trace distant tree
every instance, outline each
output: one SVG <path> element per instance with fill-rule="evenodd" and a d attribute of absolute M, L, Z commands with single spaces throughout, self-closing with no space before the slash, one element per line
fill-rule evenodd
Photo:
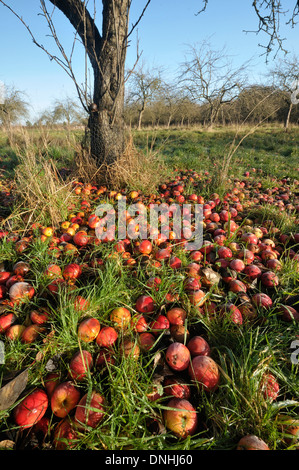
<path fill-rule="evenodd" d="M 182 96 L 178 86 L 176 83 L 170 83 L 164 80 L 163 80 L 161 84 L 159 93 L 161 102 L 163 103 L 165 113 L 167 118 L 166 125 L 169 128 L 172 121 L 179 109 L 181 102 Z"/>
<path fill-rule="evenodd" d="M 2 105 L 0 102 L 0 121 L 1 125 L 7 128 L 12 125 L 18 123 L 22 120 L 28 117 L 29 113 L 29 103 L 25 99 L 25 93 L 12 87 L 8 87 L 4 86 L 4 90 L 3 93 L 4 97 Z"/>
<path fill-rule="evenodd" d="M 294 53 L 292 56 L 288 56 L 288 55 L 283 58 L 276 61 L 275 66 L 271 69 L 269 74 L 272 85 L 273 86 L 284 92 L 285 99 L 288 106 L 288 109 L 285 120 L 285 127 L 286 131 L 288 130 L 290 121 L 291 115 L 292 110 L 295 104 L 295 100 L 291 99 L 294 90 L 299 88 L 299 59 Z"/>
<path fill-rule="evenodd" d="M 70 98 L 66 98 L 63 100 L 56 100 L 52 109 L 53 121 L 57 123 L 61 123 L 66 124 L 68 130 L 72 126 L 70 125 L 82 123 L 85 117 L 86 120 L 86 113 L 82 112 L 81 108 L 75 101 Z"/>
<path fill-rule="evenodd" d="M 235 117 L 238 123 L 256 123 L 263 120 L 272 120 L 277 118 L 279 111 L 284 104 L 284 97 L 282 93 L 274 87 L 260 84 L 250 85 L 242 90 L 232 106 L 231 112 L 235 114 Z"/>
<path fill-rule="evenodd" d="M 186 92 L 192 101 L 203 104 L 208 105 L 209 111 L 209 126 L 212 127 L 217 119 L 221 108 L 223 104 L 233 101 L 244 86 L 247 80 L 246 71 L 248 64 L 244 64 L 236 68 L 234 68 L 229 57 L 226 52 L 225 47 L 220 50 L 213 50 L 209 41 L 205 41 L 198 47 L 195 45 L 189 46 L 188 55 L 189 55 L 181 65 L 180 81 Z"/>
<path fill-rule="evenodd" d="M 137 127 L 140 131 L 142 124 L 142 118 L 145 110 L 151 102 L 153 102 L 159 95 L 161 88 L 162 84 L 161 71 L 158 69 L 151 70 L 142 63 L 132 72 L 128 81 L 129 92 L 129 101 L 133 104 L 135 104 L 138 110 L 138 122 Z"/>

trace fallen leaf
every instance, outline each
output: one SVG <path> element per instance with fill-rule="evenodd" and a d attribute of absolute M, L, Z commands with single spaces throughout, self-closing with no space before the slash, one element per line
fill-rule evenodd
<path fill-rule="evenodd" d="M 25 388 L 27 384 L 28 380 L 28 369 L 27 369 L 21 373 L 16 377 L 0 389 L 0 411 L 6 410 L 13 405 Z"/>
<path fill-rule="evenodd" d="M 210 268 L 205 268 L 201 270 L 201 273 L 203 277 L 201 279 L 203 285 L 205 286 L 209 286 L 214 285 L 219 283 L 221 279 L 221 275 Z"/>
<path fill-rule="evenodd" d="M 4 441 L 0 441 L 0 450 L 13 450 L 15 446 L 15 442 L 14 442 L 10 440 L 2 440 Z"/>

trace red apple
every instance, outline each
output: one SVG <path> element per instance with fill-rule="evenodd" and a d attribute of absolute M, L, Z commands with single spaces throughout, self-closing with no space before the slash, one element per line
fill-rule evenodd
<path fill-rule="evenodd" d="M 42 325 L 48 321 L 49 319 L 50 314 L 47 310 L 43 309 L 38 309 L 40 310 L 32 310 L 29 315 L 32 322 L 33 323 L 38 325 Z"/>
<path fill-rule="evenodd" d="M 244 262 L 240 259 L 233 259 L 230 263 L 229 265 L 230 269 L 231 269 L 236 272 L 239 273 L 245 270 L 245 266 Z"/>
<path fill-rule="evenodd" d="M 226 303 L 221 305 L 219 309 L 219 313 L 224 316 L 227 316 L 233 323 L 237 324 L 242 325 L 243 321 L 243 318 L 241 313 L 237 306 L 230 302 L 226 302 Z"/>
<path fill-rule="evenodd" d="M 101 348 L 97 356 L 95 361 L 95 365 L 96 369 L 100 370 L 105 368 L 107 365 L 108 364 L 112 364 L 113 366 L 116 362 L 115 358 L 111 350 L 105 348 Z"/>
<path fill-rule="evenodd" d="M 73 237 L 73 241 L 75 244 L 76 245 L 80 247 L 86 246 L 89 242 L 89 238 L 90 238 L 86 232 L 87 231 L 81 230 L 77 232 L 76 232 L 74 236 Z"/>
<path fill-rule="evenodd" d="M 260 279 L 262 284 L 266 287 L 269 288 L 273 287 L 278 286 L 279 282 L 279 280 L 277 276 L 274 272 L 270 271 L 267 271 L 262 274 Z"/>
<path fill-rule="evenodd" d="M 114 325 L 116 329 L 124 330 L 125 329 L 130 325 L 131 319 L 131 314 L 130 312 L 127 308 L 123 307 L 118 307 L 114 309 L 113 309 L 110 315 L 110 319 L 111 321 Z"/>
<path fill-rule="evenodd" d="M 12 285 L 9 289 L 8 293 L 9 297 L 12 302 L 19 302 L 23 301 L 27 299 L 31 299 L 34 295 L 35 291 L 32 285 L 31 286 L 28 282 L 20 281 L 22 282 L 17 282 Z"/>
<path fill-rule="evenodd" d="M 246 265 L 243 271 L 243 273 L 246 277 L 248 280 L 252 281 L 256 279 L 260 278 L 260 277 L 262 273 L 261 269 L 257 266 L 252 264 L 247 264 L 249 265 Z"/>
<path fill-rule="evenodd" d="M 60 373 L 58 372 L 50 372 L 46 375 L 45 379 L 44 384 L 45 382 L 45 387 L 47 394 L 49 398 L 50 399 L 54 390 L 59 383 L 60 381 Z"/>
<path fill-rule="evenodd" d="M 131 326 L 133 330 L 139 333 L 140 333 L 144 332 L 148 330 L 149 326 L 147 322 L 145 317 L 141 314 L 136 314 L 131 320 Z"/>
<path fill-rule="evenodd" d="M 136 303 L 135 308 L 139 313 L 153 313 L 155 309 L 155 305 L 154 301 L 151 296 L 146 295 L 142 295 L 137 299 Z"/>
<path fill-rule="evenodd" d="M 182 308 L 176 307 L 174 307 L 172 308 L 166 312 L 166 316 L 171 326 L 172 325 L 184 325 L 187 315 L 187 311 Z"/>
<path fill-rule="evenodd" d="M 80 323 L 78 327 L 78 338 L 82 341 L 88 343 L 94 341 L 97 337 L 100 331 L 101 327 L 100 323 L 98 319 L 93 317 L 90 317 L 83 319 Z"/>
<path fill-rule="evenodd" d="M 63 419 L 57 423 L 54 433 L 53 439 L 53 443 L 56 450 L 65 450 L 74 448 L 76 442 L 78 438 L 77 430 L 77 426 L 74 417 L 67 416 Z"/>
<path fill-rule="evenodd" d="M 70 376 L 73 380 L 80 381 L 85 379 L 88 375 L 88 373 L 91 369 L 93 365 L 93 359 L 92 355 L 89 351 L 85 350 L 78 350 L 72 357 L 69 366 L 69 372 Z"/>
<path fill-rule="evenodd" d="M 273 304 L 272 300 L 267 294 L 263 293 L 258 293 L 254 294 L 251 300 L 254 306 L 263 308 L 264 309 L 269 309 L 271 308 Z"/>
<path fill-rule="evenodd" d="M 197 384 L 204 390 L 208 392 L 212 392 L 217 389 L 220 381 L 220 373 L 219 368 L 217 364 L 211 357 L 207 356 L 200 355 L 194 357 L 190 363 L 188 369 L 188 373 L 191 379 Z"/>
<path fill-rule="evenodd" d="M 60 266 L 54 263 L 53 263 L 49 265 L 48 266 L 45 271 L 44 275 L 50 278 L 54 278 L 61 277 L 62 273 Z"/>
<path fill-rule="evenodd" d="M 210 352 L 210 347 L 206 340 L 202 337 L 198 335 L 196 335 L 191 338 L 186 345 L 190 352 L 192 358 L 198 355 L 202 355 L 209 356 L 211 351 Z"/>
<path fill-rule="evenodd" d="M 15 263 L 12 269 L 13 273 L 18 276 L 25 277 L 26 275 L 30 270 L 30 264 L 24 261 L 19 261 Z"/>
<path fill-rule="evenodd" d="M 104 406 L 105 401 L 102 395 L 96 391 L 92 391 L 90 395 L 87 393 L 82 397 L 76 407 L 75 414 L 75 420 L 78 424 L 79 429 L 82 428 L 83 430 L 85 426 L 93 428 L 97 427 L 103 419 L 105 415 Z"/>
<path fill-rule="evenodd" d="M 156 337 L 152 333 L 148 332 L 143 332 L 139 334 L 139 339 L 138 337 L 140 348 L 143 351 L 148 351 L 152 348 L 156 341 Z"/>
<path fill-rule="evenodd" d="M 165 315 L 159 315 L 155 320 L 151 322 L 149 326 L 150 326 L 151 331 L 154 335 L 158 335 L 164 330 L 169 329 L 170 323 L 168 319 Z"/>
<path fill-rule="evenodd" d="M 152 242 L 151 244 L 150 240 L 142 240 L 139 245 L 138 248 L 138 252 L 141 254 L 150 254 L 152 250 Z"/>
<path fill-rule="evenodd" d="M 118 336 L 118 334 L 115 328 L 108 326 L 104 326 L 100 331 L 96 338 L 96 343 L 101 347 L 103 347 L 108 348 L 112 346 L 116 343 Z"/>
<path fill-rule="evenodd" d="M 189 300 L 191 304 L 192 305 L 196 307 L 200 307 L 204 304 L 206 299 L 205 298 L 206 294 L 203 290 L 199 289 L 198 290 L 189 292 L 188 295 Z"/>
<path fill-rule="evenodd" d="M 167 403 L 167 408 L 163 414 L 166 428 L 172 432 L 176 437 L 183 439 L 187 438 L 189 435 L 193 435 L 197 428 L 198 422 L 197 413 L 195 409 L 189 401 L 185 399 L 173 398 Z"/>
<path fill-rule="evenodd" d="M 191 355 L 189 349 L 182 343 L 178 342 L 174 342 L 168 347 L 165 354 L 165 358 L 167 363 L 173 370 L 178 371 L 182 371 L 187 369 L 189 365 Z"/>
<path fill-rule="evenodd" d="M 281 314 L 283 320 L 289 322 L 294 322 L 292 321 L 299 322 L 299 313 L 294 307 L 285 305 L 281 305 L 279 308 L 278 313 Z"/>
<path fill-rule="evenodd" d="M 44 333 L 46 330 L 43 326 L 35 324 L 30 324 L 32 325 L 27 326 L 23 331 L 20 338 L 22 343 L 27 343 L 29 344 L 34 342 L 39 339 L 39 338 L 43 332 Z"/>
<path fill-rule="evenodd" d="M 60 418 L 65 418 L 70 412 L 72 410 L 76 407 L 80 399 L 80 391 L 76 387 L 74 383 L 70 381 L 66 381 L 58 384 L 55 388 L 52 394 L 50 402 L 52 411 L 54 415 Z"/>
<path fill-rule="evenodd" d="M 35 424 L 43 417 L 47 410 L 49 402 L 48 401 L 48 397 L 45 391 L 41 389 L 36 389 L 28 395 L 14 408 L 13 412 L 13 416 L 15 423 L 23 429 L 32 427 Z"/>
<path fill-rule="evenodd" d="M 167 376 L 165 379 L 163 384 L 164 388 L 164 395 L 167 396 L 172 396 L 178 398 L 185 399 L 189 399 L 191 395 L 191 390 L 190 386 L 186 383 L 186 381 L 181 378 L 177 376 Z"/>
<path fill-rule="evenodd" d="M 82 269 L 80 265 L 76 263 L 71 263 L 71 264 L 66 265 L 62 273 L 64 279 L 69 281 L 73 281 L 79 278 L 82 273 Z"/>
<path fill-rule="evenodd" d="M 4 334 L 8 328 L 10 328 L 17 319 L 16 315 L 13 313 L 8 313 L 0 316 L 0 334 Z"/>
<path fill-rule="evenodd" d="M 228 258 L 232 258 L 233 255 L 231 249 L 227 247 L 223 246 L 218 249 L 218 257 L 224 259 Z"/>
<path fill-rule="evenodd" d="M 269 400 L 272 401 L 276 399 L 278 397 L 280 389 L 278 382 L 274 375 L 270 373 L 265 373 L 262 378 L 261 384 L 261 388 L 264 398 Z"/>
<path fill-rule="evenodd" d="M 13 324 L 15 325 L 11 325 L 5 332 L 6 337 L 10 339 L 11 340 L 17 340 L 21 338 L 22 334 L 26 327 L 22 324 Z"/>

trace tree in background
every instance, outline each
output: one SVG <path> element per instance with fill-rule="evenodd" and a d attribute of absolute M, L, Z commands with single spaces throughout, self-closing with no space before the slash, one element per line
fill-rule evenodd
<path fill-rule="evenodd" d="M 271 69 L 270 74 L 270 80 L 273 86 L 281 91 L 284 95 L 286 103 L 287 103 L 288 109 L 285 119 L 285 130 L 288 131 L 291 115 L 291 113 L 295 103 L 291 98 L 294 89 L 299 88 L 299 61 L 298 57 L 294 53 L 294 55 L 285 57 L 276 61 L 275 66 Z"/>
<path fill-rule="evenodd" d="M 128 98 L 132 105 L 136 107 L 138 111 L 138 122 L 137 127 L 140 131 L 142 124 L 142 118 L 145 110 L 148 106 L 151 103 L 158 97 L 162 85 L 161 72 L 159 69 L 155 69 L 151 70 L 146 67 L 144 63 L 142 63 L 134 70 L 133 70 L 128 81 L 128 85 L 129 89 L 128 94 Z"/>
<path fill-rule="evenodd" d="M 231 102 L 237 97 L 239 92 L 244 86 L 247 80 L 246 71 L 248 64 L 244 64 L 237 68 L 233 67 L 231 61 L 224 48 L 220 50 L 213 50 L 209 41 L 204 41 L 199 47 L 195 45 L 189 46 L 188 55 L 189 55 L 181 66 L 180 81 L 191 100 L 197 103 L 206 104 L 208 109 L 208 117 L 209 127 L 212 127 L 217 120 L 220 111 L 223 104 Z"/>
<path fill-rule="evenodd" d="M 10 88 L 4 86 L 3 98 L 3 103 L 0 103 L 0 122 L 6 129 L 12 125 L 19 123 L 23 120 L 28 117 L 29 113 L 29 105 L 25 99 L 25 93 L 12 87 Z"/>
<path fill-rule="evenodd" d="M 74 125 L 82 124 L 86 118 L 86 113 L 83 113 L 79 105 L 75 101 L 68 97 L 63 100 L 56 100 L 54 104 L 52 112 L 53 116 L 53 121 L 57 123 L 61 123 L 65 125 L 68 130 Z"/>

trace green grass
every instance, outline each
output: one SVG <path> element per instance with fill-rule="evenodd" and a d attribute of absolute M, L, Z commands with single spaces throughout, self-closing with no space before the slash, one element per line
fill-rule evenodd
<path fill-rule="evenodd" d="M 198 412 L 199 424 L 196 434 L 184 440 L 176 438 L 164 425 L 163 414 L 169 399 L 164 396 L 153 402 L 148 398 L 154 378 L 165 373 L 164 356 L 171 339 L 168 332 L 157 335 L 154 350 L 140 353 L 138 358 L 121 354 L 124 337 L 137 342 L 137 336 L 131 327 L 119 333 L 118 340 L 112 351 L 115 362 L 100 370 L 93 366 L 85 379 L 77 385 L 82 394 L 96 390 L 105 397 L 105 416 L 99 427 L 78 432 L 75 448 L 81 450 L 233 450 L 243 435 L 255 434 L 264 440 L 272 450 L 292 449 L 283 440 L 277 421 L 280 413 L 298 417 L 299 405 L 298 365 L 290 362 L 290 346 L 298 333 L 298 323 L 283 322 L 277 312 L 277 307 L 283 303 L 286 295 L 298 293 L 298 262 L 283 251 L 278 287 L 269 291 L 259 284 L 253 285 L 250 295 L 258 291 L 268 292 L 273 300 L 273 307 L 266 312 L 258 308 L 255 320 L 244 319 L 243 325 L 232 324 L 229 318 L 200 311 L 192 306 L 184 289 L 186 268 L 191 261 L 190 254 L 177 245 L 172 252 L 182 260 L 182 268 L 173 271 L 165 262 L 158 268 L 135 257 L 136 265 L 126 266 L 120 254 L 115 255 L 113 244 L 103 243 L 80 250 L 79 254 L 69 255 L 62 251 L 58 259 L 50 248 L 50 240 L 42 241 L 37 229 L 25 252 L 17 253 L 14 240 L 0 241 L 0 262 L 5 270 L 12 271 L 14 263 L 20 260 L 30 263 L 30 270 L 25 279 L 35 287 L 36 295 L 26 303 L 5 308 L 14 312 L 18 323 L 26 325 L 30 323 L 30 310 L 40 308 L 50 309 L 50 319 L 41 337 L 32 344 L 24 344 L 19 340 L 9 341 L 1 334 L 0 339 L 5 341 L 5 363 L 0 366 L 0 388 L 7 383 L 10 374 L 29 368 L 29 377 L 26 390 L 36 387 L 44 387 L 45 374 L 53 365 L 63 380 L 68 380 L 69 362 L 74 353 L 80 348 L 90 350 L 95 360 L 100 348 L 95 342 L 84 344 L 78 340 L 78 325 L 85 316 L 95 316 L 103 326 L 111 326 L 110 313 L 115 307 L 126 306 L 134 317 L 136 299 L 143 294 L 152 295 L 156 305 L 156 314 L 164 314 L 170 306 L 183 306 L 187 312 L 186 325 L 191 336 L 200 335 L 206 338 L 211 348 L 211 355 L 220 367 L 221 381 L 217 391 L 210 393 L 203 391 L 195 384 L 191 384 L 186 370 L 180 374 L 191 386 L 191 400 Z M 134 143 L 145 152 L 152 138 L 154 143 L 152 150 L 159 153 L 172 175 L 178 174 L 175 169 L 192 170 L 189 174 L 209 172 L 201 181 L 186 181 L 185 194 L 202 194 L 207 200 L 212 193 L 220 189 L 213 186 L 214 170 L 226 153 L 235 133 L 235 129 L 216 129 L 208 134 L 196 129 L 180 130 L 167 130 L 134 132 Z M 232 188 L 234 178 L 243 178 L 244 171 L 251 168 L 262 169 L 262 173 L 251 173 L 248 181 L 254 186 L 248 197 L 254 195 L 256 180 L 261 181 L 261 191 L 283 186 L 279 179 L 284 175 L 290 178 L 288 185 L 295 193 L 297 187 L 294 180 L 298 177 L 298 129 L 294 128 L 288 133 L 279 128 L 264 127 L 246 139 L 235 154 L 230 170 L 228 187 Z M 294 213 L 281 212 L 276 206 L 266 204 L 259 207 L 245 206 L 244 218 L 252 219 L 256 227 L 270 220 L 283 233 L 288 234 L 298 230 Z M 63 284 L 58 294 L 51 294 L 47 287 L 49 282 L 44 273 L 49 263 L 57 263 L 62 269 L 71 262 L 85 263 L 82 276 L 72 285 Z M 16 439 L 19 447 L 29 447 L 33 440 L 32 432 L 23 433 L 17 440 L 12 414 L 18 400 L 7 409 L 0 411 L 0 434 L 2 440 L 10 436 Z M 72 165 L 74 150 L 62 145 L 63 135 L 52 135 L 52 146 L 47 146 L 48 153 L 61 167 Z M 269 401 L 261 393 L 261 382 L 264 372 L 271 372 L 278 380 L 281 389 L 277 400 Z M 4 189 L 20 163 L 4 138 L 0 136 L 0 156 L 11 153 L 11 159 L 6 160 L 5 177 L 2 181 Z M 210 301 L 220 304 L 228 300 L 238 305 L 238 296 L 228 292 L 227 286 L 222 281 L 210 290 Z M 22 237 L 28 222 L 15 205 L 15 212 L 9 220 L 9 228 Z M 52 446 L 53 431 L 60 421 L 48 411 L 50 430 L 43 440 L 38 437 L 38 446 L 44 450 Z M 75 308 L 75 300 L 78 294 L 89 301 L 88 309 L 84 312 Z M 146 282 L 152 276 L 160 276 L 161 282 L 158 291 L 148 287 Z M 38 221 L 48 224 L 51 219 L 47 213 L 40 211 Z M 107 200 L 105 195 L 96 201 L 91 198 L 91 213 L 100 202 Z M 76 196 L 72 213 L 80 210 L 81 196 Z M 103 264 L 93 268 L 89 260 L 103 260 Z M 170 292 L 180 300 L 168 302 L 167 296 Z M 236 233 L 227 242 L 238 240 Z M 61 221 L 67 216 L 63 211 Z"/>

